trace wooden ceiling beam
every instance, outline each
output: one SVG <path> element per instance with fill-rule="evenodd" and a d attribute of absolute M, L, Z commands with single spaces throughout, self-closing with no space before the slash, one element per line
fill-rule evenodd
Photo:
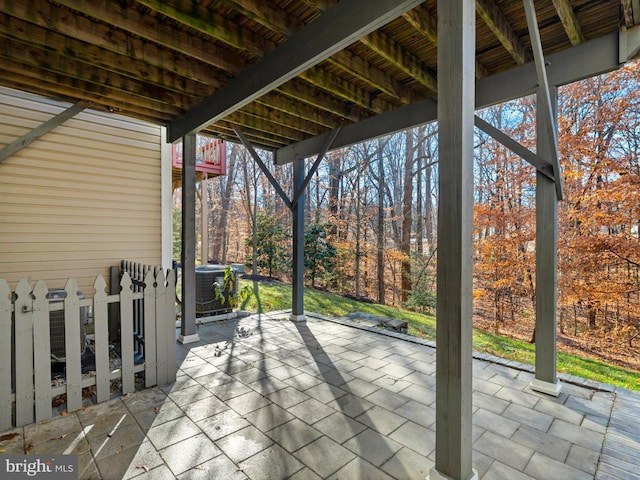
<path fill-rule="evenodd" d="M 280 86 L 328 58 L 357 40 L 384 25 L 420 3 L 420 0 L 370 0 L 364 5 L 357 0 L 342 0 L 340 3 L 297 32 L 275 49 L 247 68 L 233 80 L 229 82 L 179 118 L 168 124 L 168 140 L 173 141 L 191 132 L 197 131 L 209 123 L 214 123 L 272 90 Z"/>
<path fill-rule="evenodd" d="M 168 120 L 176 116 L 180 110 L 174 109 L 161 110 L 152 108 L 148 105 L 141 105 L 127 101 L 134 98 L 128 97 L 126 101 L 123 95 L 112 88 L 78 80 L 67 76 L 49 74 L 43 75 L 36 69 L 4 59 L 3 64 L 3 83 L 23 91 L 28 87 L 29 91 L 40 93 L 44 96 L 50 98 L 54 95 L 58 95 L 60 99 L 71 101 L 84 100 L 91 101 L 91 109 L 103 109 L 108 112 L 126 115 L 150 121 L 157 124 L 159 120 Z"/>
<path fill-rule="evenodd" d="M 218 70 L 219 66 L 214 65 L 213 59 L 205 63 L 197 62 L 187 55 L 177 55 L 175 51 L 126 33 L 118 29 L 110 29 L 101 22 L 94 21 L 85 16 L 70 11 L 65 13 L 63 18 L 56 25 L 56 30 L 68 39 L 82 42 L 83 48 L 92 45 L 117 54 L 120 62 L 124 58 L 142 62 L 196 81 L 214 86 L 226 82 L 229 77 Z M 50 32 L 47 16 L 57 16 L 47 3 L 42 5 L 41 15 L 31 15 L 27 2 L 13 2 L 9 0 L 0 0 L 0 10 L 7 13 L 4 18 L 19 20 L 23 24 L 15 24 L 9 23 L 5 28 L 11 30 L 14 26 L 18 31 L 10 32 L 12 36 L 29 34 L 29 32 L 17 32 L 27 25 L 32 25 L 40 27 Z M 58 39 L 54 39 L 51 46 L 57 49 L 66 48 L 58 44 Z M 73 49 L 67 53 L 73 56 L 78 55 L 78 50 Z M 4 8 L 9 3 L 12 8 Z"/>
<path fill-rule="evenodd" d="M 205 34 L 239 50 L 246 51 L 258 57 L 262 57 L 266 53 L 274 48 L 277 44 L 261 37 L 251 31 L 231 22 L 225 17 L 214 12 L 205 7 L 189 2 L 188 8 L 177 8 L 177 2 L 170 0 L 135 0 L 139 3 L 165 16 Z M 163 24 L 159 19 L 154 23 Z M 150 23 L 148 16 L 145 22 Z"/>
<path fill-rule="evenodd" d="M 228 79 L 224 75 L 213 70 L 211 66 L 223 69 L 232 73 L 238 73 L 245 65 L 241 59 L 213 45 L 207 50 L 204 43 L 197 38 L 193 39 L 194 49 L 178 43 L 185 35 L 178 35 L 173 42 L 167 37 L 168 33 L 164 31 L 164 40 L 160 47 L 155 43 L 161 40 L 156 30 L 161 28 L 157 22 L 152 21 L 148 29 L 149 19 L 145 17 L 144 21 L 147 25 L 143 32 L 134 30 L 132 36 L 119 29 L 110 29 L 101 22 L 112 18 L 119 27 L 135 27 L 135 22 L 126 22 L 126 15 L 119 10 L 104 12 L 102 8 L 94 2 L 84 3 L 81 11 L 82 15 L 70 11 L 65 13 L 62 18 L 49 4 L 43 4 L 38 16 L 31 15 L 27 2 L 13 2 L 9 0 L 0 0 L 0 10 L 28 22 L 35 22 L 39 26 L 47 28 L 48 24 L 46 18 L 57 19 L 56 28 L 66 35 L 109 50 L 129 58 L 133 58 L 161 68 L 169 69 L 194 80 L 215 86 Z M 365 118 L 359 111 L 322 92 L 316 92 L 306 86 L 305 82 L 293 81 L 278 88 L 281 92 L 313 107 L 319 108 L 350 121 L 358 121 Z M 87 17 L 87 15 L 102 20 L 97 22 Z M 68 1 L 69 4 L 75 6 L 77 2 Z"/>
<path fill-rule="evenodd" d="M 273 6 L 262 0 L 223 0 L 223 2 L 241 13 L 248 18 L 266 27 L 287 37 L 299 30 L 305 25 L 305 24 L 282 9 Z"/>
<path fill-rule="evenodd" d="M 415 100 L 413 92 L 381 70 L 346 49 L 335 54 L 326 61 L 337 67 L 377 90 L 397 99 L 403 104 L 407 104 Z M 281 34 L 288 38 L 292 33 L 302 28 L 304 24 L 288 14 L 284 10 L 276 8 L 263 1 L 255 0 L 223 0 L 230 6 L 249 18 L 272 30 Z"/>
<path fill-rule="evenodd" d="M 159 88 L 164 88 L 177 93 L 200 97 L 210 94 L 213 87 L 218 87 L 222 81 L 215 75 L 207 84 L 185 77 L 134 58 L 128 58 L 125 69 L 121 56 L 109 50 L 74 39 L 19 20 L 0 13 L 0 37 L 16 40 L 25 44 L 34 45 L 63 57 L 71 55 L 73 59 L 92 67 L 107 70 L 132 79 L 150 83 Z"/>
<path fill-rule="evenodd" d="M 510 54 L 517 64 L 522 65 L 527 62 L 528 58 L 527 52 L 523 44 L 517 36 L 506 18 L 500 9 L 493 0 L 476 0 L 476 9 L 477 13 L 482 19 L 504 47 Z"/>
<path fill-rule="evenodd" d="M 277 137 L 267 132 L 260 131 L 247 126 L 242 126 L 243 131 L 254 147 L 270 150 L 283 146 L 283 141 Z M 221 131 L 221 138 L 234 143 L 238 143 L 238 138 L 235 132 L 235 128 L 239 126 L 226 120 L 222 120 L 214 124 L 217 130 Z"/>
<path fill-rule="evenodd" d="M 292 114 L 304 120 L 320 126 L 331 128 L 336 125 L 344 122 L 344 118 L 321 109 L 315 108 L 302 101 L 287 96 L 278 91 L 274 91 L 256 100 L 256 103 L 273 110 L 288 115 Z"/>
<path fill-rule="evenodd" d="M 253 116 L 273 123 L 284 127 L 293 129 L 307 134 L 316 135 L 326 132 L 326 127 L 291 114 L 286 114 L 282 110 L 276 109 L 258 102 L 255 102 L 239 111 L 247 115 Z"/>
<path fill-rule="evenodd" d="M 177 74 L 136 58 L 130 58 L 127 64 L 128 70 L 123 69 L 122 57 L 113 51 L 66 36 L 0 13 L 0 37 L 13 38 L 26 43 L 34 43 L 61 56 L 73 51 L 73 58 L 94 67 L 112 71 L 141 81 L 150 82 L 157 86 L 164 86 L 177 93 L 198 97 L 202 97 L 211 93 L 211 87 L 218 88 L 225 79 L 214 69 L 197 64 L 197 69 L 188 79 Z M 340 118 L 313 107 L 307 103 L 289 98 L 280 94 L 261 98 L 265 106 L 287 112 L 324 126 L 331 127 L 341 120 Z M 321 102 L 326 106 L 328 98 Z M 144 49 L 134 49 L 139 52 Z"/>
<path fill-rule="evenodd" d="M 320 88 L 347 101 L 351 102 L 358 106 L 376 113 L 380 113 L 394 109 L 393 105 L 378 98 L 361 88 L 337 75 L 328 72 L 318 67 L 313 67 L 301 73 L 299 77 Z"/>
<path fill-rule="evenodd" d="M 225 119 L 229 122 L 266 133 L 270 133 L 289 142 L 300 140 L 306 137 L 301 131 L 281 125 L 259 116 L 253 115 L 243 110 L 239 110 L 228 115 Z"/>
<path fill-rule="evenodd" d="M 259 47 L 250 39 L 255 36 L 252 32 L 236 27 L 231 35 L 228 31 L 224 39 L 219 34 L 220 30 L 226 30 L 210 26 L 210 22 L 221 21 L 214 19 L 203 21 L 200 15 L 206 18 L 211 16 L 210 11 L 203 7 L 196 7 L 195 11 L 188 13 L 178 10 L 173 3 L 159 0 L 137 0 L 142 4 L 200 32 L 226 42 L 233 42 L 235 47 L 241 49 L 243 48 L 257 57 L 263 57 L 264 53 L 276 49 L 277 43 L 265 39 Z M 319 67 L 313 67 L 304 72 L 299 76 L 314 85 L 357 105 L 377 113 L 390 110 L 391 105 L 382 105 L 383 101 L 376 101 L 369 93 L 338 76 L 324 70 Z M 245 44 L 243 38 L 249 39 Z"/>
<path fill-rule="evenodd" d="M 426 65 L 405 49 L 380 31 L 376 31 L 359 41 L 396 67 L 433 92 L 437 91 L 437 82 L 435 76 Z M 302 0 L 305 4 L 315 9 L 323 11 L 339 3 L 335 0 Z M 411 14 L 419 8 L 422 13 L 425 7 L 417 7 L 403 14 L 405 20 L 408 13 L 410 18 L 414 18 L 418 19 L 421 15 Z M 437 45 L 437 37 L 433 43 Z M 429 34 L 435 30 L 429 29 Z"/>
<path fill-rule="evenodd" d="M 295 80 L 279 87 L 275 90 L 295 100 L 299 100 L 309 104 L 314 108 L 336 115 L 347 121 L 352 121 L 356 118 L 367 118 L 366 112 L 353 104 L 342 101 L 320 90 L 310 87 L 307 82 Z"/>
<path fill-rule="evenodd" d="M 553 0 L 553 3 L 556 10 L 566 33 L 572 45 L 575 46 L 585 41 L 584 35 L 583 35 L 579 21 L 574 11 L 570 0 Z"/>
<path fill-rule="evenodd" d="M 345 49 L 328 59 L 327 62 L 343 70 L 363 82 L 364 82 L 390 96 L 397 99 L 404 104 L 408 104 L 415 100 L 415 94 L 408 88 L 383 71 Z"/>
<path fill-rule="evenodd" d="M 168 22 L 161 22 L 144 14 L 122 2 L 116 2 L 97 0 L 86 0 L 79 2 L 72 0 L 61 0 L 56 2 L 66 7 L 71 11 L 75 11 L 90 17 L 115 26 L 158 44 L 188 56 L 205 62 L 232 73 L 237 73 L 246 67 L 246 62 L 234 52 L 205 41 L 197 35 L 174 29 Z M 57 21 L 56 28 L 62 23 L 69 21 L 65 16 L 77 17 L 70 12 L 69 14 L 63 13 L 61 18 L 60 10 L 48 4 L 52 21 Z M 1 0 L 5 2 L 12 3 L 11 0 Z M 110 28 L 109 33 L 115 30 Z"/>
<path fill-rule="evenodd" d="M 433 92 L 437 91 L 437 81 L 434 75 L 430 72 L 429 68 L 410 52 L 405 49 L 391 38 L 385 34 L 378 30 L 360 39 L 360 42 L 369 48 L 399 69 Z"/>
<path fill-rule="evenodd" d="M 172 92 L 160 87 L 154 88 L 150 85 L 140 81 L 131 79 L 110 71 L 95 68 L 90 70 L 81 62 L 62 57 L 49 51 L 32 46 L 28 46 L 14 40 L 6 39 L 0 43 L 0 56 L 15 63 L 31 67 L 36 71 L 41 72 L 44 78 L 51 76 L 67 76 L 88 84 L 94 84 L 98 87 L 103 86 L 121 91 L 128 96 L 131 95 L 141 106 L 154 105 L 160 110 L 166 108 L 187 109 L 197 102 L 197 98 Z"/>
<path fill-rule="evenodd" d="M 431 14 L 423 4 L 414 9 L 407 12 L 402 17 L 419 33 L 435 46 L 438 44 L 437 35 L 437 21 Z M 476 58 L 475 63 L 475 74 L 476 78 L 483 78 L 489 75 L 488 71 Z"/>

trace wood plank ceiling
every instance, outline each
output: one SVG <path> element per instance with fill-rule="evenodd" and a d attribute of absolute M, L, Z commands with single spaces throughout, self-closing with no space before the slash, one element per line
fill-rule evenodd
<path fill-rule="evenodd" d="M 92 107 L 164 124 L 173 120 L 198 103 L 334 5 L 337 0 L 22 0 L 0 0 L 0 81 L 2 85 L 73 102 L 90 99 Z M 236 141 L 233 126 L 241 126 L 252 143 L 267 148 L 277 148 L 326 132 L 336 126 L 356 122 L 430 96 L 435 92 L 437 68 L 436 0 L 428 1 L 220 121 L 205 128 L 208 133 Z M 535 0 L 544 51 L 546 55 L 618 30 L 621 25 L 640 24 L 637 0 Z M 524 9 L 520 0 L 476 0 L 477 14 L 476 77 L 483 78 L 532 60 Z"/>

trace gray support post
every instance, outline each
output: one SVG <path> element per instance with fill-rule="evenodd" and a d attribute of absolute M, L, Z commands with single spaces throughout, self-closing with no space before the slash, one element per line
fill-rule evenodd
<path fill-rule="evenodd" d="M 555 182 L 538 172 L 536 187 L 536 317 L 535 346 L 536 350 L 535 369 L 535 377 L 531 383 L 531 389 L 557 397 L 562 387 L 556 376 L 556 327 L 557 293 L 557 199 Z M 557 105 L 557 90 L 554 86 L 550 91 L 552 110 L 552 116 L 544 115 L 537 115 L 537 151 L 540 156 L 548 158 L 554 143 L 544 134 L 552 128 L 545 122 L 556 121 Z M 559 178 L 561 172 L 555 172 Z"/>
<path fill-rule="evenodd" d="M 296 321 L 305 321 L 304 304 L 304 215 L 305 196 L 303 185 L 305 176 L 304 167 L 304 160 L 300 159 L 295 161 L 293 166 L 294 180 L 294 191 L 299 193 L 298 200 L 292 210 L 293 221 L 292 250 L 293 283 L 292 290 L 292 307 L 291 320 Z"/>
<path fill-rule="evenodd" d="M 478 478 L 477 472 L 472 469 L 472 270 L 474 98 L 475 92 L 475 2 L 466 0 L 438 0 L 438 117 L 440 166 L 438 227 L 436 365 L 436 460 L 429 476 L 429 480 L 469 480 Z"/>
<path fill-rule="evenodd" d="M 195 299 L 196 295 L 195 280 L 195 250 L 196 240 L 195 217 L 195 189 L 196 177 L 195 173 L 196 153 L 196 134 L 188 134 L 183 137 L 182 197 L 182 252 L 181 256 L 182 268 L 182 294 L 181 317 L 181 332 L 177 341 L 184 344 L 199 341 L 195 323 Z"/>

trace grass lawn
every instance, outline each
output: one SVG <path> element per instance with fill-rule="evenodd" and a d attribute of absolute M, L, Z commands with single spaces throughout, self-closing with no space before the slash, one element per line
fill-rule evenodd
<path fill-rule="evenodd" d="M 305 310 L 329 316 L 339 317 L 357 311 L 405 320 L 409 325 L 409 334 L 426 339 L 435 340 L 435 317 L 421 314 L 385 305 L 363 303 L 327 292 L 305 288 Z M 640 391 L 640 373 L 615 366 L 587 357 L 558 352 L 557 366 L 558 371 L 600 382 Z M 275 282 L 253 282 L 240 279 L 239 288 L 249 287 L 254 293 L 241 303 L 240 308 L 261 313 L 291 308 L 291 285 Z M 535 359 L 535 346 L 529 343 L 480 330 L 474 328 L 473 339 L 474 350 L 533 365 Z"/>

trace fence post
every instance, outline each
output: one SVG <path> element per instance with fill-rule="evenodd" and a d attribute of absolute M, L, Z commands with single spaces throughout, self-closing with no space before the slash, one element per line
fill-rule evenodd
<path fill-rule="evenodd" d="M 144 280 L 145 285 L 144 294 L 144 350 L 145 372 L 145 387 L 150 387 L 157 384 L 156 357 L 156 337 L 157 333 L 156 328 L 155 279 L 153 273 L 153 269 L 149 269 L 146 273 Z"/>
<path fill-rule="evenodd" d="M 33 334 L 31 288 L 30 282 L 24 278 L 19 281 L 15 292 L 17 296 L 14 306 L 15 318 L 15 383 L 16 405 L 16 426 L 22 426 L 34 422 L 34 404 L 33 365 Z"/>
<path fill-rule="evenodd" d="M 49 308 L 49 303 L 46 297 L 48 292 L 47 288 L 44 281 L 39 280 L 36 285 L 33 291 L 34 299 L 33 306 L 34 375 L 35 399 L 35 421 L 37 422 L 51 418 L 52 414 L 51 391 L 51 358 Z"/>
<path fill-rule="evenodd" d="M 167 381 L 170 383 L 175 381 L 177 372 L 176 357 L 176 336 L 175 303 L 175 272 L 171 269 L 169 269 L 166 276 L 167 282 L 166 295 L 165 299 L 166 301 L 165 314 L 161 317 L 164 318 L 163 327 L 167 332 L 168 338 L 167 350 L 168 354 L 167 359 Z"/>
<path fill-rule="evenodd" d="M 98 276 L 94 283 L 95 292 L 93 308 L 94 320 L 94 341 L 95 355 L 96 377 L 96 398 L 98 403 L 109 400 L 110 396 L 110 372 L 111 370 L 109 360 L 109 335 L 108 308 L 106 294 L 106 282 L 102 276 Z"/>
<path fill-rule="evenodd" d="M 155 300 L 156 304 L 156 336 L 157 368 L 157 384 L 162 385 L 168 383 L 167 362 L 167 358 L 168 354 L 166 346 L 168 342 L 167 335 L 167 329 L 164 324 L 165 313 L 166 305 L 167 287 L 165 283 L 165 278 L 164 273 L 161 269 L 156 276 Z"/>
<path fill-rule="evenodd" d="M 78 286 L 75 278 L 69 278 L 65 286 L 66 296 L 64 300 L 65 336 L 65 357 L 66 361 L 65 365 L 66 377 L 67 403 L 67 411 L 70 412 L 78 410 L 82 407 L 82 379 L 81 366 L 82 340 L 80 325 Z"/>
<path fill-rule="evenodd" d="M 133 352 L 133 312 L 132 283 L 128 272 L 125 271 L 121 280 L 120 305 L 121 329 L 121 368 L 122 390 L 123 394 L 130 393 L 135 390 L 134 359 Z"/>
<path fill-rule="evenodd" d="M 11 308 L 11 292 L 6 281 L 0 278 L 0 431 L 4 431 L 9 430 L 12 426 L 12 418 L 13 404 L 11 396 L 12 392 L 12 369 L 13 365 L 12 352 L 12 331 L 11 327 L 12 323 Z"/>

